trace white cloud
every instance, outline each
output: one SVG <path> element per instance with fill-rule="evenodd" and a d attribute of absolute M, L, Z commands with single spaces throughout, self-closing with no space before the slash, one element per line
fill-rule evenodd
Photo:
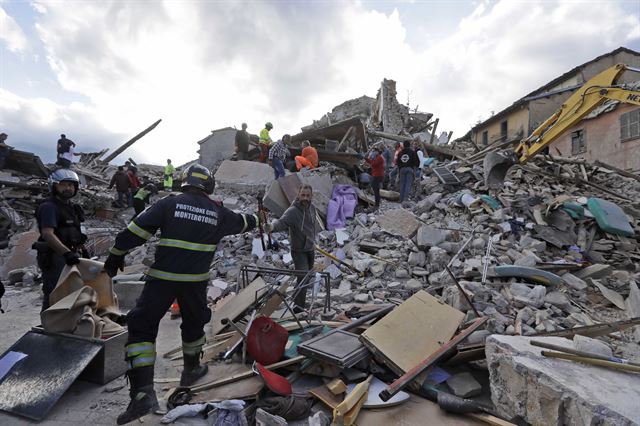
<path fill-rule="evenodd" d="M 161 117 L 164 122 L 132 148 L 141 160 L 161 162 L 171 156 L 176 164 L 196 157 L 197 141 L 214 129 L 248 122 L 251 132 L 258 133 L 265 121 L 275 122 L 274 136 L 294 132 L 344 101 L 365 94 L 374 96 L 383 78 L 397 79 L 399 102 L 406 102 L 406 93 L 411 90 L 411 103 L 440 117 L 440 130 L 452 130 L 461 137 L 481 115 L 485 119 L 491 110 L 500 110 L 520 97 L 571 68 L 619 46 L 638 41 L 640 34 L 638 17 L 625 14 L 618 3 L 537 1 L 525 2 L 480 2 L 470 16 L 452 25 L 451 33 L 426 45 L 410 45 L 406 39 L 406 29 L 397 10 L 389 15 L 366 9 L 362 3 L 236 2 L 73 2 L 73 13 L 68 13 L 68 2 L 35 2 L 37 31 L 44 45 L 48 61 L 64 90 L 86 96 L 92 105 L 64 106 L 33 99 L 20 100 L 22 122 L 37 133 L 46 130 L 50 141 L 64 129 L 67 134 L 81 134 L 85 140 L 114 147 Z M 424 16 L 427 23 L 438 16 Z M 0 117 L 7 111 L 0 105 Z"/>
<path fill-rule="evenodd" d="M 9 51 L 18 53 L 26 50 L 28 44 L 26 36 L 20 27 L 14 19 L 6 13 L 4 9 L 0 6 L 0 38 L 4 43 Z"/>

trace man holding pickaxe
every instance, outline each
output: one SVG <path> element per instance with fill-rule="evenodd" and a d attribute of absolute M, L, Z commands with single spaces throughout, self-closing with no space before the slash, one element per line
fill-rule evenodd
<path fill-rule="evenodd" d="M 308 271 L 312 269 L 314 265 L 314 252 L 316 233 L 316 210 L 312 203 L 313 190 L 311 186 L 307 184 L 303 184 L 299 189 L 296 200 L 291 205 L 283 214 L 281 218 L 269 223 L 265 223 L 264 228 L 266 232 L 289 230 L 289 239 L 291 246 L 291 253 L 294 264 L 296 270 L 303 271 Z M 294 300 L 295 305 L 294 312 L 300 312 L 304 311 L 306 298 L 306 290 L 301 290 Z M 298 285 L 305 278 L 302 276 L 298 276 Z"/>

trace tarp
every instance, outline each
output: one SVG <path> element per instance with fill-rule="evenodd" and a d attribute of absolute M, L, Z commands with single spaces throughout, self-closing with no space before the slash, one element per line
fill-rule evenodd
<path fill-rule="evenodd" d="M 332 197 L 329 203 L 327 211 L 327 229 L 332 230 L 345 227 L 346 220 L 353 217 L 358 200 L 357 192 L 355 188 L 349 185 L 335 185 L 333 189 Z"/>

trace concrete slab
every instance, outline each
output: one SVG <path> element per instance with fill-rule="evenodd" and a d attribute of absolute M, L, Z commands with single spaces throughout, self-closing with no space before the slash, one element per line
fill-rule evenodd
<path fill-rule="evenodd" d="M 640 375 L 626 372 L 562 360 L 542 357 L 540 349 L 529 344 L 530 338 L 518 336 L 508 336 L 492 335 L 487 339 L 486 346 L 487 359 L 489 368 L 492 399 L 499 413 L 508 418 L 518 415 L 533 425 L 591 424 L 606 425 L 634 425 L 640 423 L 640 407 L 637 403 L 640 398 Z M 552 337 L 542 338 L 535 339 L 563 346 L 573 346 L 571 341 L 563 338 Z"/>
<path fill-rule="evenodd" d="M 270 185 L 263 199 L 263 204 L 265 208 L 266 208 L 277 217 L 281 217 L 284 212 L 290 205 L 290 203 L 280 185 L 278 181 L 273 181 Z"/>
<path fill-rule="evenodd" d="M 269 165 L 262 163 L 247 161 L 236 161 L 224 160 L 215 174 L 216 187 L 241 191 L 257 192 L 265 191 L 265 188 L 274 181 L 274 174 L 273 170 Z"/>
<path fill-rule="evenodd" d="M 376 217 L 376 221 L 383 229 L 391 234 L 408 238 L 412 237 L 416 232 L 420 224 L 414 214 L 407 210 L 403 209 L 397 209 L 393 210 L 389 210 L 382 215 Z"/>
<path fill-rule="evenodd" d="M 326 216 L 327 208 L 333 192 L 333 183 L 329 174 L 312 173 L 314 174 L 302 174 L 301 177 L 302 182 L 306 183 L 312 186 L 313 190 L 313 204 L 322 216 Z"/>

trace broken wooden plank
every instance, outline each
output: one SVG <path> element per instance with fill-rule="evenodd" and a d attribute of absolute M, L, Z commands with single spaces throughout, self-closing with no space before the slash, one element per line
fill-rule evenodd
<path fill-rule="evenodd" d="M 425 354 L 430 354 L 436 352 L 442 344 L 450 340 L 458 328 L 464 317 L 463 313 L 443 303 L 423 290 L 422 289 L 361 334 L 360 339 L 367 348 L 374 353 L 374 357 L 389 367 L 394 373 L 401 375 L 412 369 L 424 359 Z"/>
<path fill-rule="evenodd" d="M 386 401 L 405 387 L 429 368 L 449 354 L 455 351 L 456 346 L 470 335 L 474 331 L 487 321 L 489 317 L 482 317 L 475 320 L 472 324 L 446 343 L 441 346 L 432 352 L 424 352 L 432 354 L 418 363 L 386 388 L 379 395 L 382 400 Z M 419 380 L 420 384 L 424 381 Z"/>
<path fill-rule="evenodd" d="M 107 163 L 114 159 L 141 138 L 154 129 L 162 120 L 160 119 L 154 123 L 150 126 L 123 144 L 109 155 L 102 160 L 102 162 Z"/>

